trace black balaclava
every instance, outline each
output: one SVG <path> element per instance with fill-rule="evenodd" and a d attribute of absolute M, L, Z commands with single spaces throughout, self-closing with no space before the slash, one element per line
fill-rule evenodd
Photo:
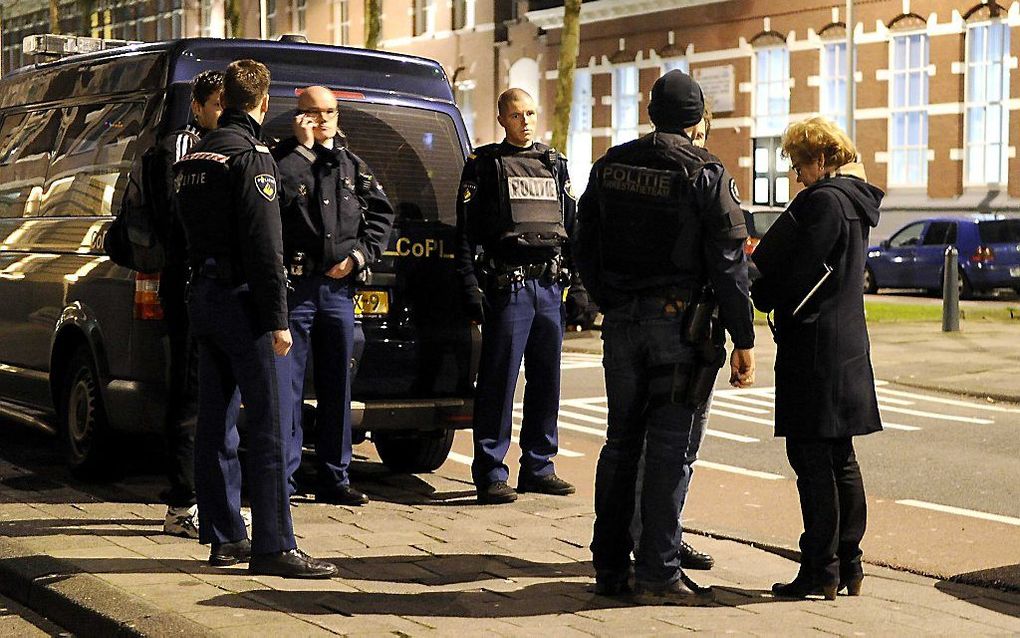
<path fill-rule="evenodd" d="M 651 99 L 648 105 L 648 113 L 657 130 L 669 133 L 683 133 L 684 129 L 694 126 L 701 121 L 704 111 L 704 95 L 698 83 L 681 70 L 672 70 L 661 76 L 654 84 L 651 91 Z"/>

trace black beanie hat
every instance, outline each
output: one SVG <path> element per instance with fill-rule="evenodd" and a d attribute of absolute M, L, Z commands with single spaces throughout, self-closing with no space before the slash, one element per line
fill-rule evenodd
<path fill-rule="evenodd" d="M 661 76 L 654 84 L 651 91 L 651 99 L 648 105 L 648 113 L 653 124 L 660 131 L 678 133 L 701 122 L 704 111 L 704 100 L 703 93 L 698 83 L 681 70 L 672 70 Z"/>

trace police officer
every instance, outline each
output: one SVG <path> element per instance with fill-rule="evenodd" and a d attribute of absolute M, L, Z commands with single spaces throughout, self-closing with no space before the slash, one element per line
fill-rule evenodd
<path fill-rule="evenodd" d="M 514 391 L 523 358 L 527 377 L 520 437 L 522 453 L 517 491 L 564 495 L 575 492 L 573 485 L 555 475 L 552 457 L 557 453 L 557 418 L 559 403 L 560 356 L 564 327 L 562 292 L 568 280 L 569 246 L 565 245 L 575 217 L 575 202 L 570 192 L 566 159 L 549 147 L 535 141 L 537 113 L 533 98 L 521 89 L 508 89 L 498 99 L 498 121 L 507 134 L 503 142 L 480 147 L 470 156 L 463 170 L 458 208 L 456 256 L 466 293 L 468 315 L 482 326 L 482 349 L 474 406 L 473 432 L 474 440 L 473 478 L 480 503 L 509 503 L 518 497 L 508 484 L 508 468 L 503 462 L 510 445 Z M 574 307 L 586 308 L 587 295 L 578 283 L 570 292 L 583 300 Z"/>
<path fill-rule="evenodd" d="M 194 272 L 189 307 L 192 331 L 199 344 L 199 411 L 195 453 L 196 489 L 200 520 L 200 541 L 213 544 L 209 563 L 217 567 L 249 561 L 249 573 L 302 578 L 326 578 L 336 573 L 336 566 L 311 558 L 296 548 L 287 496 L 286 461 L 283 439 L 290 428 L 290 376 L 284 357 L 292 345 L 287 323 L 286 292 L 276 166 L 268 149 L 260 142 L 261 124 L 268 109 L 270 76 L 267 67 L 251 59 L 232 62 L 225 73 L 219 129 L 209 133 L 176 166 L 175 187 L 188 243 L 188 256 Z M 237 452 L 237 417 L 242 401 L 246 412 L 247 480 L 253 518 L 252 539 L 249 543 L 240 510 L 241 475 Z"/>
<path fill-rule="evenodd" d="M 609 415 L 607 437 L 596 470 L 594 538 L 591 544 L 599 594 L 613 595 L 630 591 L 630 554 L 634 545 L 629 528 L 634 505 L 636 469 L 643 445 L 647 448 L 641 507 L 643 527 L 633 570 L 640 600 L 647 604 L 696 604 L 710 600 L 711 590 L 697 586 L 681 569 L 681 531 L 678 520 L 686 495 L 691 469 L 685 462 L 699 408 L 707 402 L 717 371 L 725 359 L 720 321 L 734 342 L 729 383 L 742 388 L 754 380 L 753 329 L 742 246 L 746 231 L 735 183 L 715 156 L 692 145 L 688 130 L 702 119 L 704 101 L 700 87 L 682 71 L 669 71 L 654 84 L 648 110 L 656 131 L 639 139 L 610 149 L 593 167 L 589 186 L 580 203 L 574 255 L 584 283 L 604 313 L 603 331 Z"/>
<path fill-rule="evenodd" d="M 222 110 L 220 103 L 223 81 L 223 72 L 209 69 L 196 75 L 192 82 L 191 119 L 186 126 L 167 135 L 157 146 L 151 166 L 153 173 L 152 203 L 163 226 L 159 229 L 167 255 L 167 263 L 160 275 L 159 293 L 168 335 L 170 363 L 169 369 L 168 408 L 165 424 L 167 475 L 170 486 L 162 495 L 168 506 L 164 522 L 164 533 L 198 539 L 198 521 L 194 484 L 194 439 L 198 408 L 197 347 L 190 334 L 186 303 L 186 290 L 189 272 L 184 231 L 177 214 L 172 207 L 174 166 L 208 131 L 215 129 Z"/>
<path fill-rule="evenodd" d="M 303 394 L 306 365 L 310 349 L 313 353 L 317 406 L 315 450 L 318 470 L 317 501 L 347 505 L 363 505 L 369 498 L 349 484 L 348 468 L 352 455 L 350 362 L 353 355 L 355 322 L 353 298 L 355 279 L 380 257 L 385 248 L 395 215 L 382 187 L 364 162 L 348 149 L 338 129 L 339 119 L 337 100 L 329 89 L 314 85 L 301 92 L 293 125 L 294 135 L 275 148 L 281 174 L 284 251 L 293 290 L 288 296 L 289 324 L 295 343 L 288 357 L 292 377 L 294 426 L 288 444 L 288 475 L 293 490 L 293 475 L 301 463 Z"/>

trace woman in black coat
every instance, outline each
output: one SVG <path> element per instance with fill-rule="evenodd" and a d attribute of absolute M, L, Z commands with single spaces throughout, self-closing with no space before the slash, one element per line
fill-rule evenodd
<path fill-rule="evenodd" d="M 883 191 L 865 182 L 852 141 L 835 125 L 820 117 L 791 125 L 782 138 L 783 149 L 804 188 L 756 248 L 754 259 L 762 275 L 751 290 L 758 310 L 775 312 L 776 364 L 776 437 L 786 437 L 787 456 L 796 474 L 804 525 L 800 539 L 801 565 L 794 581 L 773 585 L 774 594 L 790 597 L 821 595 L 832 600 L 842 588 L 857 596 L 863 579 L 860 543 L 866 527 L 866 504 L 862 478 L 851 438 L 881 430 L 863 302 L 864 262 L 870 228 L 877 224 Z"/>

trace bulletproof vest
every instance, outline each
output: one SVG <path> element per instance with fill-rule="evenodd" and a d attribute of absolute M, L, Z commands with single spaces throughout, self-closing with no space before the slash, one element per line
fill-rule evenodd
<path fill-rule="evenodd" d="M 511 241 L 522 245 L 535 247 L 558 246 L 568 238 L 564 227 L 556 167 L 558 160 L 554 150 L 542 151 L 532 149 L 496 158 L 500 194 L 496 236 L 500 242 Z"/>
<path fill-rule="evenodd" d="M 689 261 L 689 247 L 700 232 L 691 196 L 691 177 L 700 166 L 700 160 L 680 153 L 670 153 L 668 157 L 650 149 L 648 159 L 633 153 L 620 157 L 618 162 L 605 161 L 597 175 L 601 217 L 600 249 L 604 266 L 608 271 L 631 277 L 660 277 L 682 272 Z"/>
<path fill-rule="evenodd" d="M 230 182 L 229 156 L 214 152 L 195 152 L 185 156 L 175 164 L 174 190 L 188 242 L 189 261 L 193 264 L 204 262 L 208 257 L 233 258 L 231 247 L 236 243 L 232 211 L 236 203 L 231 198 L 232 189 Z"/>

